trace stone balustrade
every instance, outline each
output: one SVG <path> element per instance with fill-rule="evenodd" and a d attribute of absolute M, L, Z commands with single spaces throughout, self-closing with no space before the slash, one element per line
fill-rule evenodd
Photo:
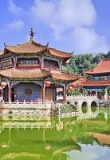
<path fill-rule="evenodd" d="M 21 102 L 10 102 L 12 101 L 6 102 L 2 101 L 0 104 L 0 111 L 1 109 L 0 114 L 3 115 L 7 115 L 11 113 L 12 112 L 14 114 L 27 114 L 25 113 L 34 114 L 32 115 L 37 114 L 42 115 L 47 114 L 45 115 L 50 115 L 53 108 L 55 107 L 53 102 L 32 102 L 34 101 L 28 102 L 25 101 Z"/>

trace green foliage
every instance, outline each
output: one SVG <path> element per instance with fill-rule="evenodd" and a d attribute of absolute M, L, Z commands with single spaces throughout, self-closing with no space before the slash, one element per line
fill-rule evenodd
<path fill-rule="evenodd" d="M 69 104 L 66 104 L 61 107 L 61 111 L 59 112 L 63 113 L 67 113 L 74 112 L 76 111 L 76 109 L 73 105 Z"/>
<path fill-rule="evenodd" d="M 110 86 L 108 86 L 107 89 L 107 93 L 110 97 Z"/>
<path fill-rule="evenodd" d="M 81 54 L 77 55 L 73 55 L 73 57 L 71 59 L 70 63 L 66 66 L 62 66 L 62 70 L 70 73 L 77 73 L 81 75 L 84 75 L 84 72 L 91 69 L 95 68 L 96 65 L 104 58 L 110 58 L 110 50 L 107 54 L 101 53 L 97 53 L 99 54 L 95 55 L 91 53 Z"/>
<path fill-rule="evenodd" d="M 110 58 L 110 50 L 109 50 L 105 57 L 106 58 Z"/>
<path fill-rule="evenodd" d="M 80 93 L 80 92 L 79 88 L 74 88 L 70 90 L 67 90 L 67 94 L 70 95 L 79 95 Z"/>
<path fill-rule="evenodd" d="M 88 92 L 84 89 L 83 88 L 82 95 L 88 95 Z"/>
<path fill-rule="evenodd" d="M 105 95 L 105 89 L 104 91 L 100 91 L 100 95 L 103 96 Z"/>

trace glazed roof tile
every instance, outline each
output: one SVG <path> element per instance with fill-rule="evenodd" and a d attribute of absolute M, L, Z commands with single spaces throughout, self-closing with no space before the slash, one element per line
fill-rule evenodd
<path fill-rule="evenodd" d="M 23 79 L 28 78 L 29 79 L 34 78 L 32 79 L 37 78 L 43 78 L 49 75 L 51 73 L 49 71 L 41 70 L 35 70 L 37 69 L 29 70 L 24 70 L 16 69 L 12 68 L 12 69 L 1 70 L 0 73 L 0 75 L 5 77 L 12 78 Z"/>
<path fill-rule="evenodd" d="M 88 80 L 85 81 L 81 83 L 83 86 L 106 86 L 110 85 L 110 80 L 97 81 L 91 80 L 86 81 Z"/>
<path fill-rule="evenodd" d="M 70 81 L 78 79 L 78 75 L 67 73 L 52 73 L 52 77 L 55 79 L 63 80 Z"/>
<path fill-rule="evenodd" d="M 65 73 L 51 73 L 50 70 L 39 70 L 35 69 L 25 70 L 11 68 L 9 69 L 1 70 L 0 73 L 0 75 L 6 77 L 14 79 L 14 78 L 17 79 L 26 79 L 24 78 L 28 79 L 41 78 L 42 78 L 50 76 L 55 79 L 59 80 L 63 80 L 70 81 L 78 79 L 78 76 L 73 74 Z"/>
<path fill-rule="evenodd" d="M 92 70 L 87 71 L 84 73 L 89 74 L 96 74 L 105 73 L 109 73 L 110 71 L 110 59 L 102 59 L 100 63 Z"/>
<path fill-rule="evenodd" d="M 78 85 L 79 85 L 86 81 L 84 78 L 81 78 L 77 79 L 77 80 L 73 82 L 73 84 Z"/>
<path fill-rule="evenodd" d="M 51 53 L 52 55 L 64 58 L 65 56 L 65 58 L 69 58 L 72 57 L 73 53 L 68 53 L 58 50 L 57 50 L 53 48 L 49 48 L 50 55 Z"/>
<path fill-rule="evenodd" d="M 79 79 L 74 82 L 74 83 L 78 84 L 82 83 L 86 81 L 84 78 L 79 78 Z"/>
<path fill-rule="evenodd" d="M 67 59 L 71 57 L 72 57 L 73 53 L 69 53 L 58 50 L 57 50 L 53 48 L 48 47 L 48 45 L 43 45 L 36 42 L 32 40 L 31 40 L 27 42 L 22 44 L 19 44 L 12 46 L 5 45 L 5 50 L 7 50 L 13 53 L 18 54 L 22 54 L 26 53 L 24 54 L 35 53 L 40 53 L 44 51 L 48 51 L 49 53 L 49 54 L 63 58 L 67 58 Z"/>
<path fill-rule="evenodd" d="M 27 42 L 22 44 L 18 44 L 14 46 L 11 46 L 5 45 L 5 49 L 11 52 L 16 53 L 21 53 L 19 54 L 28 53 L 38 53 L 44 51 L 46 47 L 40 44 L 35 42 L 36 41 L 31 40 Z"/>

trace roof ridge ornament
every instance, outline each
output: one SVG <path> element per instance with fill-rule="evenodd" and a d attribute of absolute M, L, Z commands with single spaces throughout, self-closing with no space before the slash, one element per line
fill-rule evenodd
<path fill-rule="evenodd" d="M 49 45 L 49 42 L 47 42 L 46 46 L 48 49 Z"/>
<path fill-rule="evenodd" d="M 6 43 L 4 41 L 4 47 L 6 47 Z"/>
<path fill-rule="evenodd" d="M 75 51 L 70 52 L 73 54 L 74 52 Z"/>
<path fill-rule="evenodd" d="M 33 40 L 35 35 L 34 29 L 32 27 L 29 34 L 30 36 L 30 40 Z"/>

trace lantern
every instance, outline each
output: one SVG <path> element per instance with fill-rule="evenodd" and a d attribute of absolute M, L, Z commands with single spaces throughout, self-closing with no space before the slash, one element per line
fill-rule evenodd
<path fill-rule="evenodd" d="M 77 86 L 75 85 L 77 84 L 73 83 L 70 85 L 74 88 Z"/>
<path fill-rule="evenodd" d="M 49 81 L 45 81 L 45 86 L 49 87 L 50 86 L 50 82 Z"/>
<path fill-rule="evenodd" d="M 1 82 L 2 89 L 3 88 L 5 88 L 7 84 L 5 83 L 7 82 Z"/>
<path fill-rule="evenodd" d="M 73 88 L 74 87 L 70 86 L 69 85 L 68 90 L 72 90 Z"/>

